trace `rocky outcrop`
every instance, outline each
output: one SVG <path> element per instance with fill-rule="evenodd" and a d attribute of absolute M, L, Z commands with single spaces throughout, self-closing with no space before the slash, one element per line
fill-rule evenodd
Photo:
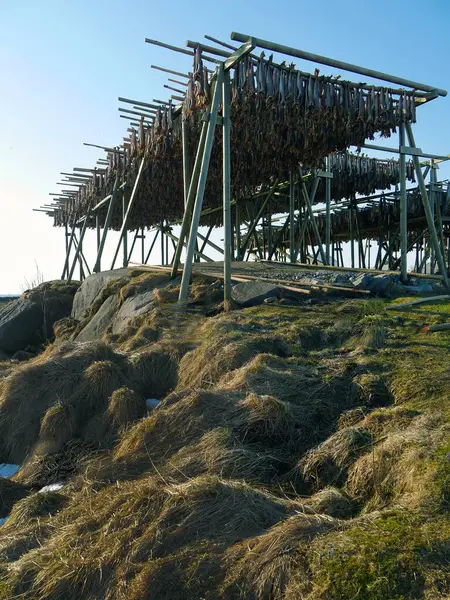
<path fill-rule="evenodd" d="M 79 284 L 73 282 L 69 283 L 62 281 L 45 282 L 32 290 L 28 290 L 18 299 L 8 304 L 0 313 L 0 349 L 8 353 L 13 353 L 31 346 L 36 346 L 53 337 L 53 326 L 55 322 L 70 315 L 74 296 Z"/>
<path fill-rule="evenodd" d="M 116 305 L 118 297 L 117 294 L 108 297 L 97 312 L 88 323 L 81 331 L 76 338 L 77 341 L 93 341 L 101 338 L 110 324 L 116 310 Z"/>
<path fill-rule="evenodd" d="M 152 290 L 127 298 L 121 307 L 114 321 L 112 329 L 112 334 L 120 334 L 126 329 L 128 325 L 133 319 L 150 311 L 153 306 L 153 288 Z"/>
<path fill-rule="evenodd" d="M 281 294 L 280 288 L 270 283 L 260 280 L 255 280 L 236 284 L 232 289 L 232 300 L 241 307 L 248 307 L 260 304 L 265 300 L 269 298 L 280 298 Z"/>
<path fill-rule="evenodd" d="M 11 303 L 4 309 L 0 315 L 0 348 L 7 352 L 15 352 L 31 344 L 38 342 L 42 340 L 42 335 L 40 331 L 43 323 L 43 317 L 41 308 L 35 303 L 29 300 L 20 299 Z"/>
<path fill-rule="evenodd" d="M 107 283 L 115 280 L 128 277 L 128 271 L 124 267 L 123 269 L 119 269 L 97 273 L 91 275 L 85 279 L 75 295 L 71 316 L 80 321 L 84 318 L 86 313 L 91 307 L 93 303 Z"/>

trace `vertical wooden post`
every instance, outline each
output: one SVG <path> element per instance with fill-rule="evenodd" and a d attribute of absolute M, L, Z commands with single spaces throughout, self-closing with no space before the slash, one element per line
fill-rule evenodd
<path fill-rule="evenodd" d="M 326 156 L 326 166 L 327 176 L 325 182 L 326 190 L 325 188 L 326 206 L 326 264 L 329 265 L 330 263 L 330 249 L 331 227 L 331 216 L 330 212 L 331 196 L 331 161 L 330 156 Z"/>
<path fill-rule="evenodd" d="M 100 218 L 97 209 L 96 216 L 96 248 L 97 252 L 98 252 L 100 245 L 101 237 L 100 222 Z"/>
<path fill-rule="evenodd" d="M 190 181 L 188 194 L 182 223 L 178 242 L 173 261 L 171 275 L 171 279 L 177 276 L 178 268 L 180 261 L 185 239 L 188 232 L 192 208 L 195 200 L 197 187 L 205 146 L 206 137 L 208 128 L 208 121 L 204 119 L 197 149 L 196 157 L 192 174 Z"/>
<path fill-rule="evenodd" d="M 67 276 L 68 276 L 69 272 L 69 262 L 71 250 L 74 238 L 76 226 L 77 218 L 77 214 L 78 213 L 74 212 L 73 217 L 73 221 L 72 228 L 68 245 L 66 253 L 66 257 L 62 275 L 61 277 L 62 281 L 65 277 L 67 272 Z"/>
<path fill-rule="evenodd" d="M 408 219 L 407 208 L 406 177 L 406 157 L 403 151 L 403 147 L 406 145 L 405 124 L 403 120 L 402 121 L 399 128 L 400 164 L 400 262 L 401 280 L 403 284 L 407 283 L 407 223 Z"/>
<path fill-rule="evenodd" d="M 142 174 L 145 162 L 145 156 L 141 157 L 141 162 L 139 168 L 129 200 L 126 212 L 124 216 L 123 221 L 119 235 L 119 239 L 118 244 L 115 251 L 112 263 L 111 269 L 114 269 L 114 265 L 121 245 L 122 237 L 126 231 L 129 215 L 131 211 Z"/>
<path fill-rule="evenodd" d="M 186 301 L 188 296 L 188 292 L 197 237 L 198 226 L 202 207 L 212 148 L 217 120 L 219 105 L 221 101 L 222 93 L 222 85 L 224 74 L 223 64 L 220 64 L 216 70 L 216 83 L 214 91 L 208 125 L 198 181 L 197 192 L 194 206 L 192 216 L 190 232 L 182 278 L 179 297 L 179 302 L 182 303 Z M 179 243 L 182 242 L 181 233 Z M 174 258 L 174 267 L 176 266 Z"/>
<path fill-rule="evenodd" d="M 313 187 L 314 194 L 311 195 L 311 200 L 308 194 L 306 186 L 300 169 L 299 173 L 300 175 L 303 195 L 306 206 L 307 207 L 311 224 L 319 249 L 319 252 L 321 257 L 321 261 L 326 265 L 326 256 L 323 247 L 312 206 L 311 202 L 313 201 L 317 188 L 318 183 L 318 179 L 316 176 Z"/>
<path fill-rule="evenodd" d="M 80 281 L 83 277 L 82 256 L 82 245 L 84 237 L 90 217 L 91 212 L 89 207 L 84 219 L 83 226 L 80 225 L 80 232 L 79 241 L 76 250 L 72 265 L 68 277 L 68 282 L 72 279 L 76 264 L 78 258 L 80 265 Z"/>
<path fill-rule="evenodd" d="M 431 214 L 434 222 L 435 222 L 435 201 L 434 186 L 436 173 L 434 167 L 433 169 L 434 163 L 433 159 L 430 162 L 430 187 L 428 195 Z M 435 263 L 436 259 L 434 250 L 432 244 L 430 244 L 431 249 L 430 251 L 431 255 L 430 264 L 430 273 L 434 275 L 435 269 Z"/>
<path fill-rule="evenodd" d="M 103 252 L 113 211 L 118 191 L 118 187 L 119 175 L 117 172 L 111 197 L 109 203 L 108 209 L 105 221 L 102 235 L 99 248 L 98 248 L 96 260 L 93 271 L 98 273 L 101 269 L 101 259 Z"/>
<path fill-rule="evenodd" d="M 230 139 L 230 75 L 228 71 L 223 73 L 222 94 L 222 103 L 223 109 L 222 118 L 223 124 L 222 128 L 223 132 L 223 210 L 224 232 L 224 299 L 225 303 L 231 302 L 231 264 L 232 242 L 231 202 Z"/>
<path fill-rule="evenodd" d="M 79 243 L 78 243 L 76 251 L 78 252 L 79 270 L 80 275 L 79 280 L 82 281 L 84 280 L 84 275 L 82 257 L 82 243 L 83 239 L 82 238 L 84 234 L 84 227 L 83 230 L 80 224 L 80 236 Z M 71 279 L 71 275 L 70 274 L 68 279 L 69 283 Z M 74 260 L 74 269 L 75 267 L 76 257 Z M 86 218 L 85 222 L 85 224 L 87 220 Z"/>
<path fill-rule="evenodd" d="M 123 267 L 127 267 L 128 263 L 128 235 L 126 227 L 123 233 Z M 122 199 L 122 217 L 123 221 L 125 220 L 127 211 L 127 190 L 126 185 L 123 190 Z"/>
<path fill-rule="evenodd" d="M 189 189 L 190 174 L 189 159 L 188 129 L 186 120 L 182 116 L 182 141 L 183 163 L 183 178 L 184 200 L 184 204 L 186 208 Z"/>
<path fill-rule="evenodd" d="M 289 255 L 291 263 L 295 263 L 295 239 L 294 216 L 295 201 L 294 194 L 294 181 L 293 174 L 291 171 L 289 178 Z"/>
<path fill-rule="evenodd" d="M 159 228 L 156 232 L 152 242 L 151 243 L 149 250 L 145 259 L 144 264 L 147 264 L 149 260 L 153 249 L 157 240 L 159 233 L 160 235 L 160 231 Z"/>
<path fill-rule="evenodd" d="M 442 255 L 433 217 L 428 199 L 426 187 L 420 165 L 419 157 L 413 154 L 412 158 L 414 165 L 424 208 L 427 219 L 430 236 L 430 243 L 434 249 L 440 272 L 442 276 L 444 285 L 448 288 L 448 281 L 445 263 L 444 259 Z M 415 147 L 415 141 L 410 122 L 406 122 L 405 124 L 410 146 Z"/>
<path fill-rule="evenodd" d="M 241 261 L 241 255 L 240 251 L 241 245 L 241 220 L 240 216 L 241 208 L 238 200 L 236 200 L 235 211 L 236 222 L 235 223 L 236 236 L 236 240 L 235 261 Z"/>
<path fill-rule="evenodd" d="M 354 210 L 353 199 L 351 199 L 350 202 L 350 211 L 349 215 L 350 221 L 350 238 L 351 248 L 350 246 L 351 254 L 351 267 L 355 269 L 355 259 L 354 236 Z"/>

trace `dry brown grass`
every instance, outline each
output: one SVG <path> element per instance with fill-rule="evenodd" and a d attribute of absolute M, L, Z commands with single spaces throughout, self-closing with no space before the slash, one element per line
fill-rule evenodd
<path fill-rule="evenodd" d="M 267 466 L 272 470 L 275 466 L 279 475 L 292 469 L 302 448 L 310 447 L 323 431 L 323 424 L 315 420 L 319 412 L 318 399 L 310 404 L 304 403 L 294 404 L 271 396 L 230 390 L 213 392 L 205 390 L 186 390 L 182 393 L 173 394 L 160 404 L 151 416 L 135 425 L 123 436 L 114 453 L 114 460 L 123 466 L 123 471 L 132 471 L 137 468 L 138 472 L 172 459 L 183 448 L 189 446 L 199 449 L 198 445 L 212 453 L 212 464 L 219 449 L 201 444 L 219 439 L 205 436 L 218 428 L 225 428 L 233 442 L 244 446 L 252 451 L 247 455 L 252 461 L 262 449 L 269 454 Z M 324 415 L 329 414 L 328 399 L 324 394 L 320 409 Z M 203 464 L 209 464 L 210 455 L 205 455 Z M 182 430 L 183 436 L 176 435 Z M 228 460 L 226 453 L 223 460 Z"/>
<path fill-rule="evenodd" d="M 369 411 L 368 407 L 362 406 L 361 406 L 345 411 L 341 414 L 338 420 L 338 429 L 355 426 L 361 422 L 365 417 Z"/>
<path fill-rule="evenodd" d="M 7 462 L 21 463 L 41 436 L 42 450 L 58 452 L 61 447 L 77 429 L 78 424 L 83 424 L 98 411 L 106 408 L 109 397 L 113 391 L 128 382 L 126 357 L 116 353 L 108 345 L 92 343 L 79 344 L 67 342 L 59 345 L 50 347 L 41 355 L 23 365 L 18 366 L 9 378 L 3 382 L 0 403 L 0 460 Z"/>
<path fill-rule="evenodd" d="M 77 428 L 76 413 L 74 407 L 69 404 L 65 404 L 59 401 L 47 410 L 42 420 L 37 443 L 33 451 L 38 455 L 50 454 L 57 453 L 61 451 L 65 443 L 71 439 L 75 433 Z"/>
<path fill-rule="evenodd" d="M 369 453 L 372 445 L 372 437 L 369 431 L 360 427 L 346 427 L 336 432 L 316 448 L 306 453 L 299 463 L 299 469 L 306 480 L 312 482 L 315 488 L 320 488 L 326 485 L 342 485 L 345 481 L 348 469 L 360 454 Z"/>
<path fill-rule="evenodd" d="M 10 519 L 7 521 L 8 529 L 26 527 L 34 522 L 47 517 L 52 516 L 62 509 L 67 502 L 67 498 L 62 493 L 55 491 L 48 491 L 46 492 L 38 492 L 30 495 L 15 503 L 11 513 Z"/>
<path fill-rule="evenodd" d="M 162 273 L 147 273 L 142 273 L 136 277 L 132 278 L 131 281 L 122 286 L 119 295 L 121 304 L 129 297 L 149 291 L 158 287 L 170 284 L 170 280 L 169 275 Z"/>
<path fill-rule="evenodd" d="M 66 317 L 56 322 L 53 327 L 55 337 L 58 342 L 65 341 L 72 339 L 74 335 L 78 332 L 78 328 L 79 322 L 71 317 Z"/>
<path fill-rule="evenodd" d="M 20 482 L 31 485 L 38 488 L 50 484 L 66 481 L 84 468 L 84 460 L 96 450 L 96 446 L 88 439 L 86 433 L 82 438 L 75 437 L 64 444 L 60 452 L 49 454 L 38 454 L 32 451 L 15 477 Z"/>
<path fill-rule="evenodd" d="M 244 365 L 252 358 L 258 354 L 267 353 L 287 357 L 290 353 L 290 347 L 279 337 L 275 337 L 252 334 L 251 329 L 236 324 L 227 319 L 218 318 L 206 323 L 198 330 L 197 338 L 200 342 L 198 347 L 183 358 L 180 365 L 179 389 L 186 387 L 215 387 L 223 375 Z"/>
<path fill-rule="evenodd" d="M 414 419 L 406 429 L 393 429 L 390 423 L 384 431 L 384 435 L 377 429 L 381 436 L 371 452 L 364 454 L 349 467 L 348 474 L 348 488 L 351 494 L 365 502 L 367 511 L 386 506 L 390 503 L 399 503 L 414 508 L 425 502 L 433 487 L 432 483 L 436 468 L 432 460 L 434 454 L 448 439 L 450 427 L 437 416 L 431 417 L 425 415 Z"/>
<path fill-rule="evenodd" d="M 153 398 L 160 399 L 177 386 L 179 365 L 181 358 L 187 349 L 185 345 L 173 343 L 167 343 L 154 344 L 147 349 L 132 354 L 129 358 L 129 376 L 132 388 L 139 392 L 146 398 Z"/>
<path fill-rule="evenodd" d="M 176 302 L 178 299 L 179 291 L 180 287 L 177 285 L 170 284 L 163 288 L 158 288 L 153 291 L 152 297 L 155 303 L 159 305 L 163 305 L 172 302 Z"/>
<path fill-rule="evenodd" d="M 278 499 L 265 492 L 254 490 L 248 485 L 211 477 L 200 477 L 178 485 L 161 485 L 150 479 L 116 485 L 115 494 L 108 488 L 88 497 L 82 503 L 82 492 L 54 521 L 55 528 L 67 523 L 38 550 L 31 550 L 16 562 L 15 569 L 10 575 L 6 585 L 11 597 L 24 592 L 26 598 L 91 597 L 98 599 L 110 598 L 127 589 L 126 582 L 131 580 L 146 566 L 149 555 L 154 560 L 179 553 L 195 538 L 197 547 L 210 541 L 223 548 L 249 537 L 259 535 L 295 510 L 295 503 Z"/>
<path fill-rule="evenodd" d="M 186 446 L 182 448 L 162 466 L 163 477 L 169 481 L 182 482 L 203 474 L 215 475 L 221 478 L 238 479 L 251 483 L 263 483 L 268 484 L 275 480 L 279 470 L 283 463 L 282 457 L 275 451 L 269 451 L 262 445 L 245 445 L 228 427 L 221 427 L 205 433 L 197 443 Z"/>
<path fill-rule="evenodd" d="M 227 599 L 238 598 L 245 598 L 249 600 L 258 600 L 267 599 L 280 600 L 284 598 L 287 586 L 294 573 L 297 578 L 302 576 L 306 581 L 310 576 L 308 572 L 308 561 L 305 556 L 306 550 L 312 541 L 318 536 L 323 536 L 339 526 L 339 522 L 330 517 L 323 515 L 315 515 L 297 514 L 279 523 L 262 536 L 255 537 L 233 547 L 227 551 L 225 559 L 228 573 L 223 589 L 223 597 Z"/>
<path fill-rule="evenodd" d="M 359 341 L 364 348 L 375 349 L 379 349 L 385 346 L 389 331 L 386 325 L 386 318 L 382 315 L 369 315 L 362 318 L 359 324 L 362 329 L 362 333 Z"/>
<path fill-rule="evenodd" d="M 362 404 L 369 407 L 375 407 L 390 405 L 394 399 L 391 392 L 384 377 L 375 373 L 364 373 L 358 375 L 353 379 L 355 399 Z"/>
<path fill-rule="evenodd" d="M 334 518 L 345 519 L 355 516 L 358 510 L 358 505 L 345 491 L 332 487 L 326 487 L 315 494 L 302 503 L 305 510 L 311 511 L 316 514 L 324 514 Z"/>
<path fill-rule="evenodd" d="M 146 412 L 145 398 L 136 392 L 126 387 L 122 387 L 114 391 L 111 395 L 106 413 L 113 426 L 119 429 L 128 425 L 144 416 Z"/>

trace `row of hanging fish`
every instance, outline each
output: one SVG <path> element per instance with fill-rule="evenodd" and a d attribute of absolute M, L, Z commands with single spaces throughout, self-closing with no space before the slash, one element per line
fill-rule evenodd
<path fill-rule="evenodd" d="M 258 59 L 246 56 L 235 67 L 232 79 L 231 134 L 232 195 L 238 198 L 252 195 L 261 184 L 270 184 L 274 179 L 285 180 L 302 162 L 314 167 L 327 155 L 336 152 L 333 164 L 335 198 L 348 196 L 352 189 L 366 194 L 395 184 L 398 178 L 395 162 L 382 162 L 364 157 L 349 158 L 344 150 L 350 146 L 359 147 L 376 133 L 389 136 L 402 119 L 415 121 L 415 103 L 411 92 L 395 91 L 385 87 L 370 87 L 334 78 L 304 73 L 291 66 L 273 64 L 272 58 L 266 60 L 262 54 Z M 141 121 L 137 129 L 131 128 L 129 138 L 123 149 L 116 148 L 108 154 L 108 165 L 100 178 L 81 186 L 71 205 L 79 211 L 86 210 L 88 204 L 110 193 L 117 170 L 123 179 L 133 180 L 139 158 L 145 156 L 147 164 L 144 174 L 145 185 L 136 200 L 136 214 L 145 215 L 148 223 L 159 220 L 164 211 L 169 211 L 177 219 L 183 215 L 183 207 L 181 120 L 187 122 L 191 159 L 195 154 L 204 110 L 211 102 L 211 79 L 203 63 L 201 49 L 194 52 L 194 62 L 180 116 L 171 102 L 159 106 L 151 126 Z M 218 202 L 217 190 L 221 180 L 221 134 L 218 126 L 212 152 L 204 207 L 216 207 Z M 408 163 L 408 179 L 413 180 L 412 166 Z"/>
<path fill-rule="evenodd" d="M 362 155 L 346 152 L 337 152 L 330 155 L 330 169 L 333 176 L 331 185 L 332 191 L 332 199 L 339 200 L 352 197 L 356 194 L 369 195 L 379 190 L 385 190 L 400 183 L 400 165 L 398 159 L 382 160 Z M 406 161 L 406 179 L 411 182 L 415 182 L 414 166 L 412 161 Z M 324 193 L 325 185 L 321 181 L 319 193 Z M 325 160 L 320 165 L 325 169 Z"/>
<path fill-rule="evenodd" d="M 389 200 L 383 196 L 377 200 L 365 206 L 359 205 L 354 211 L 350 211 L 348 207 L 331 213 L 331 226 L 332 234 L 337 233 L 342 241 L 350 239 L 350 220 L 354 220 L 354 231 L 356 234 L 356 220 L 365 237 L 369 236 L 373 239 L 378 239 L 386 235 L 388 227 L 398 224 L 400 219 L 400 203 L 398 197 L 396 201 Z M 419 231 L 423 231 L 426 226 L 422 198 L 417 188 L 407 193 L 408 218 L 415 221 L 408 224 L 409 234 L 414 235 Z M 324 236 L 326 225 L 326 217 L 323 212 L 316 217 L 319 233 Z M 437 205 L 442 205 L 446 202 L 447 190 L 437 191 L 435 200 Z"/>

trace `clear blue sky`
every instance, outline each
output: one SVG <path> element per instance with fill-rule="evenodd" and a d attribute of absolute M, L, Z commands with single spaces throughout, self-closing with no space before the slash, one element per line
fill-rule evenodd
<path fill-rule="evenodd" d="M 348 0 L 254 2 L 230 0 L 226 2 L 159 2 L 103 0 L 22 0 L 18 2 L 0 0 L 0 74 L 1 78 L 0 147 L 0 194 L 2 211 L 0 223 L 0 293 L 19 292 L 25 278 L 32 278 L 37 262 L 46 279 L 60 277 L 64 256 L 64 238 L 62 230 L 52 228 L 49 217 L 30 210 L 49 200 L 48 192 L 59 190 L 55 184 L 61 171 L 68 171 L 74 166 L 93 166 L 100 153 L 82 145 L 83 141 L 116 146 L 125 134 L 126 121 L 117 117 L 119 95 L 144 100 L 167 97 L 161 86 L 168 81 L 163 74 L 150 69 L 152 63 L 183 71 L 191 67 L 189 58 L 144 43 L 144 37 L 155 38 L 183 47 L 186 39 L 200 40 L 206 32 L 225 41 L 234 30 L 392 73 L 450 90 L 450 66 L 448 44 L 450 17 L 450 0 L 380 0 L 376 2 Z M 415 140 L 424 150 L 448 154 L 450 150 L 450 98 L 435 100 L 418 111 Z M 450 167 L 443 167 L 440 176 L 450 177 Z M 88 253 L 93 251 L 93 232 L 88 243 Z M 299 67 L 310 70 L 311 64 L 296 62 Z M 331 72 L 323 67 L 321 73 Z"/>

